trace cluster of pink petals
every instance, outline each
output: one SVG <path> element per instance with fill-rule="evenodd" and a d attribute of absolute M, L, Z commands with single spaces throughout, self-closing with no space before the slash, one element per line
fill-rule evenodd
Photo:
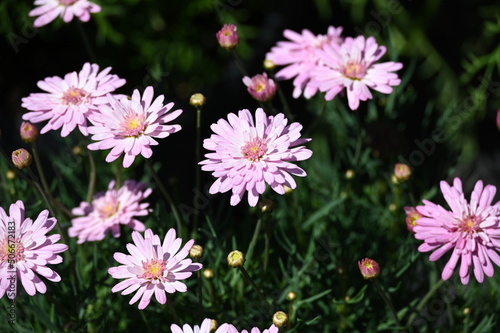
<path fill-rule="evenodd" d="M 442 274 L 442 280 L 449 280 L 460 259 L 459 275 L 463 284 L 468 284 L 470 277 L 469 267 L 473 266 L 474 275 L 478 282 L 483 282 L 484 275 L 492 277 L 494 273 L 493 263 L 500 267 L 500 257 L 498 253 L 500 249 L 500 202 L 492 204 L 496 191 L 496 187 L 491 185 L 483 186 L 482 180 L 476 183 L 469 202 L 464 197 L 461 180 L 455 177 L 452 187 L 444 181 L 440 182 L 442 194 L 452 211 L 449 211 L 442 207 L 424 199 L 424 205 L 415 207 L 422 216 L 416 222 L 414 229 L 416 239 L 425 241 L 418 249 L 422 252 L 434 251 L 430 256 L 430 261 L 435 261 L 442 257 L 447 251 L 452 250 L 451 256 L 444 268 Z"/>
<path fill-rule="evenodd" d="M 276 73 L 277 80 L 287 80 L 295 77 L 293 84 L 294 86 L 293 97 L 296 98 L 303 94 L 305 98 L 310 98 L 317 93 L 317 86 L 310 85 L 311 75 L 311 71 L 318 65 L 319 59 L 317 55 L 317 51 L 322 49 L 326 45 L 340 45 L 342 41 L 341 35 L 343 28 L 330 26 L 326 35 L 314 35 L 311 31 L 304 29 L 301 34 L 290 30 L 285 30 L 283 35 L 290 40 L 286 41 L 281 41 L 266 55 L 266 59 L 270 60 L 276 65 L 284 65 L 285 67 Z"/>
<path fill-rule="evenodd" d="M 18 201 L 10 205 L 9 216 L 0 206 L 0 299 L 6 294 L 8 298 L 13 299 L 17 296 L 17 284 L 19 280 L 28 294 L 32 296 L 38 292 L 43 294 L 48 289 L 38 275 L 42 276 L 52 282 L 59 282 L 62 278 L 46 265 L 51 264 L 59 264 L 64 260 L 57 254 L 67 250 L 68 246 L 64 244 L 56 244 L 62 237 L 58 234 L 46 235 L 57 223 L 57 219 L 48 217 L 48 210 L 42 211 L 35 221 L 25 217 L 25 209 L 22 201 Z"/>
<path fill-rule="evenodd" d="M 152 229 L 147 229 L 143 236 L 135 230 L 132 234 L 133 244 L 127 244 L 127 249 L 130 254 L 114 253 L 114 259 L 122 265 L 115 267 L 109 268 L 108 273 L 115 279 L 126 279 L 118 283 L 112 288 L 112 292 L 120 292 L 124 295 L 136 292 L 128 304 L 133 304 L 140 299 L 138 308 L 141 310 L 148 306 L 153 295 L 160 304 L 165 304 L 167 300 L 166 293 L 186 292 L 188 287 L 181 281 L 191 276 L 193 272 L 201 269 L 202 265 L 198 263 L 193 263 L 191 259 L 185 259 L 194 243 L 194 240 L 190 240 L 181 248 L 182 238 L 176 238 L 176 231 L 170 228 L 162 243 L 158 235 L 153 234 Z"/>
<path fill-rule="evenodd" d="M 183 110 L 177 110 L 170 112 L 174 104 L 173 102 L 163 105 L 164 95 L 159 95 L 153 102 L 154 92 L 153 87 L 148 86 L 143 93 L 142 98 L 137 88 L 133 93 L 131 99 L 124 97 L 118 98 L 112 95 L 107 95 L 108 103 L 100 106 L 98 116 L 88 118 L 93 125 L 88 127 L 88 132 L 92 135 L 91 139 L 98 142 L 88 144 L 88 150 L 104 150 L 112 148 L 106 158 L 106 162 L 112 162 L 124 154 L 123 165 L 126 169 L 132 164 L 136 156 L 140 154 L 145 158 L 150 158 L 152 154 L 151 146 L 159 144 L 154 138 L 164 138 L 180 130 L 181 125 L 165 125 L 175 119 L 181 114 Z"/>
<path fill-rule="evenodd" d="M 211 320 L 209 318 L 205 318 L 200 328 L 197 324 L 192 329 L 189 325 L 185 324 L 182 328 L 175 324 L 171 324 L 171 333 L 210 333 L 211 324 Z M 239 333 L 237 329 L 232 325 L 227 323 L 223 323 L 214 333 Z M 269 329 L 265 329 L 262 333 L 278 333 L 278 328 L 273 324 Z M 253 327 L 250 333 L 261 333 L 260 329 L 256 327 Z M 243 333 L 248 333 L 247 329 L 240 332 Z"/>
<path fill-rule="evenodd" d="M 87 119 L 97 112 L 99 105 L 107 103 L 105 95 L 124 85 L 126 81 L 113 74 L 109 74 L 111 66 L 99 72 L 99 66 L 96 64 L 85 63 L 80 73 L 74 72 L 66 74 L 63 78 L 56 76 L 47 78 L 37 83 L 38 87 L 47 93 L 33 93 L 22 99 L 22 107 L 31 111 L 24 114 L 22 118 L 33 123 L 49 120 L 39 133 L 43 134 L 51 130 L 57 130 L 62 127 L 61 136 L 65 137 L 78 126 L 79 130 L 85 135 L 87 135 Z"/>
<path fill-rule="evenodd" d="M 31 16 L 38 16 L 34 22 L 34 27 L 37 28 L 46 25 L 58 17 L 61 17 L 66 24 L 76 17 L 84 22 L 90 21 L 90 13 L 97 13 L 101 11 L 101 7 L 98 5 L 87 0 L 35 0 L 34 4 L 38 7 L 30 11 L 28 15 Z"/>
<path fill-rule="evenodd" d="M 236 25 L 232 24 L 224 24 L 220 31 L 216 32 L 216 37 L 218 41 L 220 46 L 229 51 L 230 50 L 234 49 L 238 44 L 239 43 L 239 39 Z"/>
<path fill-rule="evenodd" d="M 126 225 L 134 230 L 143 232 L 145 229 L 145 225 L 134 217 L 139 216 L 146 216 L 150 212 L 149 208 L 149 203 L 140 203 L 151 194 L 152 189 L 147 187 L 147 185 L 133 180 L 126 180 L 119 189 L 115 189 L 116 183 L 113 179 L 110 183 L 106 192 L 101 192 L 95 195 L 94 199 L 91 203 L 81 202 L 79 207 L 73 208 L 72 212 L 76 217 L 72 219 L 72 225 L 68 231 L 69 237 L 78 237 L 79 244 L 89 241 L 100 241 L 110 232 L 113 237 L 120 237 L 120 225 Z"/>
<path fill-rule="evenodd" d="M 262 102 L 266 102 L 270 100 L 274 97 L 277 88 L 274 81 L 268 77 L 266 72 L 262 74 L 258 74 L 251 78 L 247 76 L 244 77 L 242 81 L 247 87 L 249 94 L 258 101 Z"/>
<path fill-rule="evenodd" d="M 262 109 L 258 108 L 255 114 L 255 121 L 249 110 L 240 110 L 238 114 L 229 113 L 228 120 L 220 119 L 217 123 L 210 125 L 214 133 L 210 138 L 204 140 L 203 147 L 213 152 L 204 155 L 207 159 L 199 163 L 204 171 L 211 171 L 216 180 L 209 190 L 211 194 L 222 193 L 232 190 L 230 202 L 233 206 L 240 202 L 245 192 L 248 191 L 248 201 L 251 206 L 256 206 L 259 196 L 266 190 L 266 183 L 270 185 L 273 190 L 280 194 L 285 194 L 284 184 L 293 189 L 297 186 L 291 174 L 302 177 L 306 176 L 306 172 L 291 162 L 305 160 L 312 156 L 312 151 L 300 145 L 310 141 L 310 139 L 300 139 L 302 126 L 298 123 L 293 123 L 287 126 L 287 120 L 282 113 L 275 116 L 267 116 Z"/>
<path fill-rule="evenodd" d="M 230 324 L 224 324 L 220 326 L 221 333 L 249 333 L 247 330 L 243 330 L 240 332 L 232 325 Z M 262 333 L 278 333 L 279 329 L 273 323 L 269 329 L 265 329 Z M 261 333 L 260 329 L 256 327 L 255 327 L 251 329 L 250 333 L 257 333 Z M 219 333 L 218 330 L 217 333 Z"/>

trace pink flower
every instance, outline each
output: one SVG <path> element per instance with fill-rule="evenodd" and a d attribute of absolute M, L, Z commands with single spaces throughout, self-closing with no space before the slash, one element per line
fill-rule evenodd
<path fill-rule="evenodd" d="M 317 55 L 321 60 L 322 66 L 319 66 L 312 71 L 312 79 L 311 84 L 322 92 L 326 92 L 325 98 L 327 101 L 331 100 L 340 92 L 345 88 L 347 91 L 349 106 L 352 110 L 356 110 L 359 106 L 360 100 L 365 101 L 372 98 L 369 88 L 373 89 L 387 95 L 393 91 L 392 86 L 396 86 L 400 84 L 400 80 L 396 74 L 391 72 L 402 69 L 402 63 L 390 62 L 375 64 L 386 52 L 386 47 L 378 45 L 373 37 L 365 38 L 363 35 L 356 38 L 347 37 L 341 46 L 330 45 L 326 45 L 323 50 L 317 51 Z"/>
<path fill-rule="evenodd" d="M 407 216 L 405 220 L 406 222 L 407 228 L 410 232 L 414 232 L 414 228 L 416 224 L 416 221 L 422 216 L 417 210 L 415 207 L 404 207 L 404 211 Z"/>
<path fill-rule="evenodd" d="M 192 329 L 189 325 L 185 324 L 184 324 L 182 328 L 175 324 L 171 324 L 171 332 L 174 333 L 210 333 L 211 331 L 211 319 L 207 318 L 203 320 L 201 327 L 197 325 L 195 325 Z M 227 324 L 223 324 L 222 326 L 217 329 L 214 333 L 227 333 Z"/>
<path fill-rule="evenodd" d="M 56 76 L 47 78 L 37 83 L 38 87 L 48 93 L 33 93 L 29 96 L 22 99 L 22 107 L 32 111 L 23 115 L 23 119 L 35 123 L 50 120 L 42 129 L 40 133 L 43 134 L 51 130 L 56 130 L 62 127 L 61 136 L 65 137 L 78 126 L 81 132 L 87 136 L 87 119 L 98 111 L 98 106 L 107 102 L 105 95 L 124 85 L 126 81 L 115 75 L 108 74 L 112 68 L 110 66 L 99 73 L 99 66 L 96 64 L 85 63 L 82 69 L 79 73 L 73 72 L 65 75 L 64 79 Z"/>
<path fill-rule="evenodd" d="M 133 180 L 126 180 L 121 188 L 115 189 L 116 182 L 114 180 L 110 182 L 107 192 L 101 192 L 96 194 L 92 203 L 81 202 L 79 207 L 73 208 L 72 213 L 78 217 L 72 219 L 72 225 L 68 231 L 69 237 L 78 237 L 79 244 L 89 241 L 101 241 L 109 231 L 113 237 L 120 237 L 120 225 L 126 225 L 136 231 L 144 231 L 145 227 L 143 223 L 133 217 L 140 216 L 146 216 L 150 212 L 149 208 L 149 203 L 140 203 L 152 193 L 151 188 L 146 188 L 145 184 L 137 182 Z"/>
<path fill-rule="evenodd" d="M 273 80 L 268 78 L 267 73 L 258 74 L 251 78 L 246 76 L 243 79 L 243 83 L 247 86 L 249 94 L 258 101 L 262 102 L 266 102 L 273 98 L 275 94 L 277 88 Z"/>
<path fill-rule="evenodd" d="M 92 140 L 99 141 L 88 145 L 89 150 L 103 150 L 113 148 L 105 159 L 108 163 L 115 160 L 124 152 L 123 166 L 127 168 L 132 164 L 136 156 L 140 154 L 147 159 L 153 155 L 150 147 L 159 143 L 153 138 L 164 138 L 182 129 L 180 125 L 164 125 L 175 119 L 181 114 L 183 110 L 176 110 L 169 113 L 175 103 L 162 104 L 165 96 L 161 95 L 153 101 L 154 89 L 150 86 L 143 92 L 142 99 L 138 89 L 134 91 L 131 99 L 124 97 L 119 99 L 107 94 L 109 105 L 100 105 L 100 117 L 93 117 L 89 119 L 95 126 L 89 126 L 88 132 L 93 134 Z"/>
<path fill-rule="evenodd" d="M 496 121 L 497 127 L 500 131 L 500 108 L 497 112 Z"/>
<path fill-rule="evenodd" d="M 208 150 L 215 152 L 204 155 L 207 159 L 199 163 L 204 171 L 212 171 L 212 175 L 218 178 L 208 191 L 212 194 L 219 192 L 223 193 L 232 190 L 232 194 L 230 202 L 233 206 L 240 202 L 245 192 L 248 191 L 248 201 L 251 206 L 256 206 L 259 196 L 266 190 L 266 183 L 270 185 L 273 190 L 280 194 L 285 194 L 285 185 L 293 189 L 297 186 L 290 174 L 302 177 L 306 176 L 306 172 L 291 162 L 306 160 L 312 155 L 311 151 L 303 146 L 296 147 L 311 140 L 309 139 L 300 139 L 300 132 L 303 126 L 298 123 L 293 123 L 287 126 L 287 120 L 282 113 L 275 116 L 267 116 L 262 109 L 258 108 L 255 115 L 255 122 L 249 110 L 241 110 L 237 115 L 232 113 L 228 114 L 228 121 L 221 119 L 210 127 L 216 133 L 204 141 L 203 146 Z"/>
<path fill-rule="evenodd" d="M 29 122 L 22 122 L 20 129 L 20 135 L 22 140 L 27 143 L 31 143 L 35 142 L 38 136 L 38 131 L 36 127 L 32 124 Z"/>
<path fill-rule="evenodd" d="M 326 35 L 314 35 L 311 31 L 304 29 L 301 34 L 290 30 L 285 30 L 283 34 L 290 41 L 281 41 L 266 55 L 266 59 L 270 60 L 276 65 L 283 65 L 287 66 L 276 73 L 277 80 L 287 80 L 295 77 L 293 84 L 294 86 L 293 97 L 296 98 L 303 94 L 305 98 L 309 98 L 316 94 L 318 88 L 310 85 L 311 76 L 311 72 L 318 64 L 319 59 L 316 53 L 317 50 L 323 49 L 325 45 L 339 45 L 342 41 L 341 35 L 343 28 L 341 27 L 337 28 L 330 26 Z"/>
<path fill-rule="evenodd" d="M 28 16 L 38 16 L 34 23 L 34 27 L 37 28 L 45 25 L 49 23 L 59 16 L 66 23 L 70 22 L 74 16 L 78 17 L 81 21 L 86 22 L 90 20 L 90 13 L 97 13 L 101 11 L 101 7 L 98 5 L 87 0 L 35 0 L 34 4 L 39 6 L 29 12 Z"/>
<path fill-rule="evenodd" d="M 492 277 L 495 271 L 491 261 L 500 267 L 500 257 L 497 252 L 500 248 L 500 201 L 492 205 L 497 187 L 490 185 L 483 187 L 482 181 L 478 181 L 475 186 L 469 203 L 465 200 L 460 179 L 455 178 L 452 187 L 444 181 L 440 182 L 442 194 L 452 211 L 449 211 L 440 206 L 424 199 L 424 206 L 416 206 L 417 211 L 423 216 L 417 220 L 414 229 L 416 239 L 425 241 L 418 249 L 421 253 L 435 250 L 430 256 L 430 261 L 436 261 L 452 248 L 453 250 L 451 256 L 444 268 L 442 274 L 442 279 L 446 280 L 450 278 L 460 258 L 461 260 L 459 272 L 462 284 L 467 284 L 470 278 L 469 267 L 473 265 L 473 272 L 478 282 L 483 282 L 485 275 Z"/>
<path fill-rule="evenodd" d="M 237 27 L 233 24 L 225 24 L 220 31 L 217 32 L 216 35 L 218 41 L 220 45 L 220 46 L 229 51 L 230 50 L 234 49 L 238 44 L 239 40 L 237 32 Z"/>
<path fill-rule="evenodd" d="M 367 258 L 360 260 L 359 262 L 358 260 L 358 266 L 362 275 L 365 279 L 372 279 L 378 277 L 380 273 L 380 268 L 377 262 L 371 259 Z"/>
<path fill-rule="evenodd" d="M 56 244 L 61 237 L 59 234 L 45 235 L 56 226 L 57 221 L 54 217 L 48 218 L 49 210 L 43 210 L 38 216 L 34 222 L 29 218 L 25 218 L 25 209 L 22 201 L 18 201 L 10 205 L 9 216 L 0 206 L 0 299 L 6 293 L 8 298 L 13 299 L 17 296 L 17 281 L 20 281 L 27 293 L 31 296 L 35 295 L 37 291 L 42 294 L 46 292 L 47 288 L 43 281 L 39 278 L 39 274 L 51 282 L 61 282 L 61 277 L 54 271 L 45 265 L 50 264 L 58 264 L 63 261 L 62 257 L 56 254 L 67 250 L 68 246 L 64 244 Z"/>
<path fill-rule="evenodd" d="M 239 333 L 238 331 L 233 325 L 225 323 L 225 324 L 221 325 L 217 331 L 216 333 Z M 274 324 L 269 327 L 269 329 L 262 330 L 262 333 L 278 333 L 279 331 L 278 326 L 277 328 Z M 251 329 L 250 333 L 261 333 L 260 329 L 256 327 L 255 327 Z M 248 333 L 248 331 L 246 330 L 242 330 L 241 333 Z"/>
<path fill-rule="evenodd" d="M 144 238 L 138 231 L 133 231 L 132 236 L 134 244 L 126 244 L 130 255 L 116 252 L 113 258 L 123 265 L 109 268 L 108 273 L 115 279 L 126 279 L 118 283 L 112 288 L 112 292 L 122 291 L 122 296 L 137 291 L 128 304 L 133 304 L 141 298 L 138 308 L 141 310 L 148 306 L 153 295 L 160 304 L 165 304 L 167 300 L 166 293 L 183 292 L 187 291 L 186 285 L 179 281 L 190 277 L 194 271 L 201 269 L 202 265 L 198 263 L 192 263 L 192 259 L 184 259 L 189 253 L 190 248 L 194 245 L 194 240 L 189 240 L 179 252 L 182 241 L 181 237 L 176 239 L 176 231 L 172 228 L 168 232 L 163 241 L 149 229 L 145 230 Z"/>

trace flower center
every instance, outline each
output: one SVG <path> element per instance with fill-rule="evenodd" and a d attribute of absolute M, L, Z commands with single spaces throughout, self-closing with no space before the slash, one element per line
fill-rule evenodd
<path fill-rule="evenodd" d="M 458 230 L 466 234 L 466 236 L 472 236 L 473 234 L 478 232 L 482 230 L 479 226 L 480 222 L 481 224 L 481 219 L 475 216 L 469 216 L 459 220 L 460 224 L 459 222 Z"/>
<path fill-rule="evenodd" d="M 94 205 L 95 210 L 96 210 L 101 218 L 106 219 L 114 215 L 119 209 L 119 203 L 114 196 L 112 196 L 106 195 L 106 196 L 95 200 Z"/>
<path fill-rule="evenodd" d="M 144 272 L 143 274 L 139 276 L 141 278 L 155 280 L 165 281 L 164 273 L 166 269 L 166 263 L 164 260 L 158 259 L 151 259 L 143 263 L 143 268 Z"/>
<path fill-rule="evenodd" d="M 347 77 L 354 80 L 359 80 L 365 77 L 366 73 L 366 69 L 364 65 L 360 63 L 356 62 L 349 62 L 348 64 L 344 66 L 343 70 L 343 74 Z"/>
<path fill-rule="evenodd" d="M 259 92 L 265 89 L 266 87 L 266 83 L 262 81 L 260 82 L 258 82 L 255 86 L 255 88 L 254 88 L 256 92 Z"/>
<path fill-rule="evenodd" d="M 8 262 L 9 259 L 10 261 L 9 263 L 21 261 L 25 259 L 24 251 L 25 249 L 19 238 L 14 240 L 5 238 L 0 244 L 0 263 Z"/>
<path fill-rule="evenodd" d="M 254 138 L 248 142 L 241 148 L 241 152 L 245 158 L 253 162 L 258 161 L 263 157 L 267 150 L 267 145 L 259 138 Z"/>
<path fill-rule="evenodd" d="M 80 0 L 59 0 L 59 3 L 64 6 L 69 6 L 73 4 L 78 1 Z"/>
<path fill-rule="evenodd" d="M 143 134 L 144 131 L 147 125 L 147 124 L 141 116 L 134 114 L 125 118 L 123 122 L 120 125 L 120 129 L 123 135 L 129 137 L 137 137 Z"/>
<path fill-rule="evenodd" d="M 62 99 L 65 104 L 69 104 L 78 105 L 86 101 L 87 92 L 85 90 L 78 88 L 71 87 L 71 88 L 66 91 L 63 96 Z"/>

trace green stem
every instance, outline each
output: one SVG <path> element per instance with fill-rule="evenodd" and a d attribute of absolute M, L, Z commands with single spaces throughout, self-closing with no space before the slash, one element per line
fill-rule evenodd
<path fill-rule="evenodd" d="M 81 21 L 80 20 L 76 20 L 77 28 L 82 39 L 84 44 L 84 46 L 91 60 L 95 63 L 96 61 L 96 57 L 91 45 L 86 34 L 84 28 L 83 30 L 83 25 Z"/>
<path fill-rule="evenodd" d="M 272 74 L 273 81 L 275 82 L 277 89 L 278 95 L 283 106 L 284 112 L 288 119 L 289 119 L 290 123 L 293 121 L 294 117 L 291 112 L 291 110 L 288 103 L 286 98 L 279 84 L 279 82 Z"/>
<path fill-rule="evenodd" d="M 245 255 L 246 261 L 250 261 L 251 257 L 252 257 L 255 246 L 257 242 L 258 236 L 260 232 L 260 230 L 262 226 L 264 216 L 261 216 L 258 220 L 255 228 L 253 236 Z"/>
<path fill-rule="evenodd" d="M 235 48 L 230 52 L 232 53 L 235 60 L 235 62 L 238 68 L 243 76 L 249 76 L 246 71 L 242 62 Z"/>
<path fill-rule="evenodd" d="M 139 311 L 140 313 L 142 318 L 146 325 L 147 331 L 150 333 L 152 332 L 151 328 L 149 324 L 149 322 L 144 313 L 144 311 L 140 310 Z"/>
<path fill-rule="evenodd" d="M 91 151 L 87 149 L 87 151 L 89 159 L 89 168 L 90 166 L 89 175 L 89 181 L 87 193 L 87 202 L 91 202 L 95 191 L 96 178 L 97 176 L 95 162 L 92 155 Z"/>
<path fill-rule="evenodd" d="M 268 304 L 268 302 L 264 296 L 246 270 L 243 266 L 239 266 L 238 268 L 242 274 L 245 279 L 251 284 L 253 288 L 262 300 L 267 304 Z"/>
<path fill-rule="evenodd" d="M 170 298 L 169 300 L 168 298 L 167 303 L 169 308 L 172 314 L 174 323 L 180 325 L 180 321 L 176 311 Z"/>
<path fill-rule="evenodd" d="M 196 163 L 201 162 L 201 107 L 197 107 L 196 130 L 196 142 L 195 151 Z M 200 167 L 196 164 L 195 181 L 195 185 L 197 190 L 195 195 L 201 194 L 201 171 Z M 194 215 L 194 227 L 192 233 L 192 239 L 196 239 L 199 223 L 200 213 L 199 209 L 196 209 Z"/>
<path fill-rule="evenodd" d="M 270 248 L 271 234 L 271 230 L 268 219 L 266 219 L 265 224 L 266 231 L 265 235 L 265 239 L 264 258 L 264 270 L 263 268 L 264 274 L 268 271 L 267 270 L 268 265 Z"/>
<path fill-rule="evenodd" d="M 378 279 L 372 279 L 373 282 L 378 292 L 386 304 L 389 308 L 394 318 L 395 322 L 398 326 L 401 326 L 400 322 L 398 318 L 397 313 L 390 299 L 385 292 L 381 284 Z"/>
<path fill-rule="evenodd" d="M 446 281 L 441 279 L 441 280 L 436 283 L 421 300 L 418 304 L 413 312 L 409 318 L 406 326 L 411 328 L 411 325 L 419 313 L 435 293 L 438 289 L 439 290 Z"/>

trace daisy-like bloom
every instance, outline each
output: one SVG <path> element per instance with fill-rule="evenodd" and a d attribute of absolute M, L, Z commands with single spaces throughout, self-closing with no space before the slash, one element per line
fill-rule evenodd
<path fill-rule="evenodd" d="M 430 255 L 430 261 L 435 261 L 442 257 L 445 253 L 452 249 L 452 254 L 442 272 L 442 279 L 446 280 L 450 278 L 460 258 L 461 260 L 459 272 L 462 284 L 467 284 L 470 278 L 469 267 L 473 266 L 474 275 L 478 282 L 483 282 L 484 275 L 492 277 L 494 273 L 493 263 L 500 267 L 500 257 L 497 253 L 500 249 L 500 202 L 492 204 L 496 191 L 496 187 L 491 185 L 483 186 L 481 179 L 476 183 L 469 203 L 465 200 L 462 188 L 462 184 L 460 178 L 455 178 L 452 187 L 443 180 L 440 184 L 442 193 L 451 210 L 449 211 L 442 207 L 426 200 L 423 201 L 424 205 L 415 207 L 422 216 L 416 222 L 414 229 L 416 239 L 425 241 L 418 249 L 421 252 L 435 251 Z"/>
<path fill-rule="evenodd" d="M 221 325 L 217 331 L 216 333 L 240 333 L 233 325 L 225 323 L 226 324 Z M 278 326 L 277 328 L 274 324 L 269 327 L 269 329 L 262 330 L 262 333 L 278 333 L 279 331 Z M 251 329 L 250 333 L 261 333 L 260 329 L 256 327 L 255 327 Z M 242 330 L 241 333 L 249 333 L 249 331 L 247 330 Z"/>
<path fill-rule="evenodd" d="M 95 195 L 94 199 L 91 203 L 81 202 L 79 207 L 73 208 L 72 213 L 78 217 L 72 219 L 72 227 L 69 228 L 68 233 L 70 237 L 78 237 L 79 244 L 89 241 L 101 241 L 109 231 L 113 237 L 120 237 L 120 225 L 126 225 L 134 230 L 143 232 L 145 229 L 145 225 L 134 217 L 139 216 L 146 216 L 150 212 L 149 208 L 149 203 L 140 203 L 152 193 L 152 188 L 147 188 L 146 184 L 140 183 L 133 180 L 126 180 L 121 188 L 115 189 L 116 182 L 114 180 L 110 182 L 107 192 L 101 192 Z"/>
<path fill-rule="evenodd" d="M 287 126 L 287 120 L 282 113 L 275 116 L 267 116 L 262 109 L 258 108 L 255 115 L 255 122 L 249 110 L 245 109 L 239 111 L 238 115 L 232 113 L 228 114 L 228 121 L 221 119 L 215 124 L 210 125 L 214 133 L 210 138 L 204 140 L 203 147 L 214 152 L 204 155 L 207 159 L 199 163 L 204 171 L 212 171 L 212 175 L 218 178 L 209 189 L 210 194 L 222 193 L 232 190 L 230 202 L 233 206 L 240 202 L 245 192 L 248 191 L 248 201 L 251 206 L 256 206 L 259 196 L 266 190 L 266 183 L 270 185 L 273 190 L 280 194 L 285 194 L 285 185 L 293 189 L 297 186 L 291 174 L 302 177 L 306 176 L 306 172 L 291 162 L 306 160 L 312 155 L 312 151 L 300 145 L 310 141 L 310 139 L 300 139 L 300 132 L 303 126 L 298 123 L 293 123 Z"/>
<path fill-rule="evenodd" d="M 358 260 L 358 266 L 362 275 L 365 279 L 372 279 L 378 277 L 380 273 L 380 268 L 377 262 L 371 259 L 367 258 L 360 260 L 359 262 Z"/>
<path fill-rule="evenodd" d="M 327 101 L 331 100 L 340 92 L 345 89 L 347 90 L 348 103 L 351 110 L 356 110 L 359 106 L 359 102 L 372 99 L 372 95 L 369 89 L 370 88 L 385 94 L 389 94 L 393 91 L 392 86 L 396 86 L 400 84 L 400 80 L 396 74 L 391 72 L 401 69 L 403 67 L 401 63 L 395 62 L 376 63 L 386 52 L 386 47 L 378 45 L 374 37 L 365 38 L 364 36 L 359 36 L 355 38 L 347 37 L 340 46 L 332 45 L 325 46 L 323 50 L 318 50 L 317 54 L 320 59 L 322 65 L 315 68 L 312 72 L 312 77 L 311 84 L 316 87 L 321 91 L 326 93 L 325 98 Z"/>
<path fill-rule="evenodd" d="M 185 259 L 195 240 L 189 240 L 179 252 L 183 240 L 176 237 L 176 231 L 172 228 L 167 233 L 162 244 L 158 235 L 153 234 L 150 228 L 145 231 L 144 238 L 137 230 L 132 233 L 133 244 L 127 244 L 128 255 L 118 252 L 114 254 L 114 259 L 123 265 L 109 268 L 108 273 L 115 279 L 126 279 L 112 287 L 112 292 L 122 291 L 122 296 L 137 291 L 128 304 L 133 304 L 140 299 L 138 308 L 141 310 L 148 306 L 153 295 L 160 304 L 165 304 L 167 300 L 166 293 L 183 292 L 187 291 L 186 285 L 179 281 L 190 277 L 194 271 L 201 269 L 202 265 L 198 263 L 193 263 L 191 259 Z"/>
<path fill-rule="evenodd" d="M 80 73 L 74 72 L 64 75 L 64 79 L 57 76 L 47 78 L 37 83 L 38 87 L 47 93 L 33 93 L 29 96 L 22 99 L 22 107 L 31 111 L 23 115 L 23 119 L 36 123 L 49 120 L 39 133 L 43 134 L 51 130 L 57 130 L 62 127 L 61 136 L 65 137 L 78 126 L 83 135 L 87 135 L 87 120 L 90 116 L 98 111 L 98 106 L 107 102 L 105 95 L 124 85 L 126 81 L 113 74 L 109 74 L 111 66 L 99 72 L 99 66 L 96 64 L 85 63 Z"/>
<path fill-rule="evenodd" d="M 182 328 L 175 324 L 171 324 L 171 332 L 174 333 L 210 333 L 211 331 L 211 325 L 212 327 L 211 319 L 207 318 L 202 321 L 201 327 L 197 325 L 196 324 L 193 328 L 188 325 L 189 324 L 184 324 Z M 227 331 L 227 324 L 225 324 L 226 326 L 223 325 L 216 330 L 215 333 L 226 333 Z"/>
<path fill-rule="evenodd" d="M 106 162 L 113 162 L 124 152 L 123 166 L 127 168 L 132 164 L 136 156 L 140 154 L 145 158 L 149 158 L 153 155 L 150 147 L 159 143 L 153 138 L 164 138 L 182 129 L 180 125 L 164 125 L 175 119 L 183 112 L 179 109 L 169 113 L 174 104 L 173 102 L 163 105 L 164 96 L 160 95 L 153 101 L 154 92 L 153 87 L 148 86 L 143 93 L 142 98 L 138 90 L 134 90 L 131 100 L 127 97 L 117 98 L 109 94 L 107 96 L 109 104 L 101 105 L 99 109 L 100 113 L 98 117 L 93 117 L 89 119 L 94 126 L 89 126 L 88 132 L 92 134 L 92 140 L 99 141 L 88 145 L 89 150 L 104 150 L 112 148 L 106 158 Z"/>
<path fill-rule="evenodd" d="M 247 87 L 249 94 L 258 101 L 262 102 L 266 102 L 270 100 L 274 97 L 277 87 L 272 79 L 268 78 L 267 73 L 258 74 L 251 78 L 247 76 L 244 77 L 242 81 Z"/>
<path fill-rule="evenodd" d="M 8 298 L 13 299 L 17 296 L 17 281 L 20 281 L 27 293 L 32 296 L 38 292 L 44 294 L 47 288 L 39 275 L 52 282 L 58 282 L 62 279 L 57 273 L 46 265 L 50 264 L 59 264 L 64 260 L 57 254 L 68 250 L 68 245 L 57 243 L 61 238 L 60 234 L 45 235 L 56 226 L 57 221 L 54 217 L 48 218 L 49 210 L 43 210 L 34 221 L 25 217 L 25 209 L 22 201 L 18 201 L 10 205 L 9 216 L 0 206 L 0 299 L 6 294 Z"/>
<path fill-rule="evenodd" d="M 222 29 L 215 34 L 220 45 L 220 46 L 229 51 L 233 49 L 238 45 L 239 41 L 239 39 L 236 25 L 232 24 L 226 24 L 221 28 Z"/>
<path fill-rule="evenodd" d="M 65 23 L 70 22 L 75 16 L 83 22 L 88 22 L 90 19 L 90 13 L 97 13 L 101 11 L 101 7 L 98 5 L 87 0 L 35 0 L 34 4 L 38 7 L 30 11 L 28 15 L 31 16 L 38 16 L 34 22 L 34 27 L 37 28 L 46 25 L 58 17 L 61 17 Z"/>
<path fill-rule="evenodd" d="M 416 221 L 422 216 L 417 210 L 415 207 L 411 207 L 407 206 L 408 207 L 404 207 L 404 210 L 407 217 L 406 216 L 405 223 L 406 221 L 407 228 L 410 232 L 414 232 L 414 228 L 416 224 Z"/>
<path fill-rule="evenodd" d="M 311 72 L 318 64 L 319 59 L 316 52 L 324 48 L 325 45 L 339 45 L 342 41 L 341 35 L 343 28 L 330 26 L 326 35 L 314 35 L 311 31 L 304 29 L 301 34 L 287 29 L 283 34 L 290 41 L 281 41 L 276 44 L 266 56 L 266 60 L 270 60 L 276 65 L 284 65 L 285 67 L 279 71 L 275 75 L 278 80 L 287 80 L 295 77 L 293 84 L 294 86 L 293 97 L 296 98 L 303 94 L 305 98 L 309 98 L 316 94 L 318 87 L 309 85 L 311 78 Z"/>

